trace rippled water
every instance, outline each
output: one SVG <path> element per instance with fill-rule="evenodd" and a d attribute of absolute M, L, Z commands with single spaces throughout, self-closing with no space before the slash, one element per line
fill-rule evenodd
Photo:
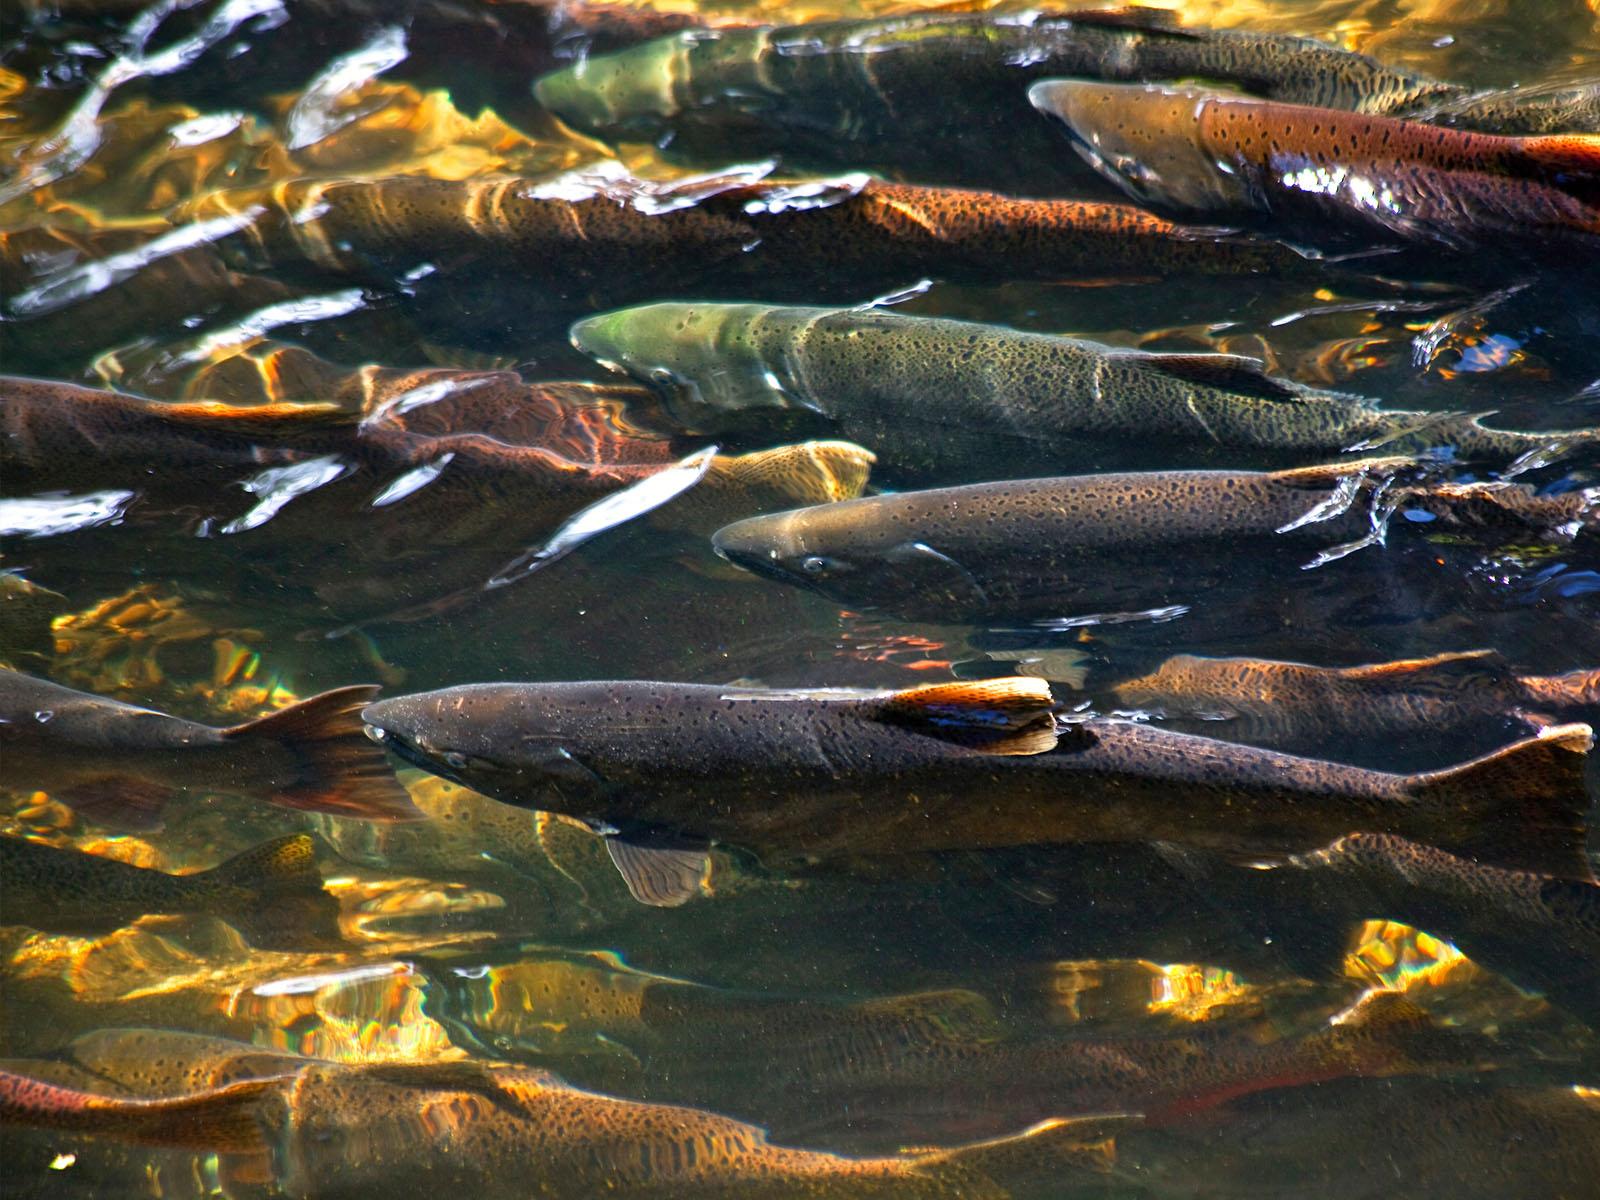
<path fill-rule="evenodd" d="M 1000 239 L 995 195 L 949 209 L 874 181 L 1125 204 L 1044 117 L 1024 130 L 963 77 L 938 80 L 870 137 L 819 118 L 779 146 L 758 96 L 732 131 L 618 138 L 541 108 L 532 81 L 659 34 L 915 12 L 900 2 L 548 7 L 480 0 L 23 1 L 0 24 L 0 349 L 6 473 L 0 500 L 0 665 L 71 688 L 225 728 L 355 683 L 395 696 L 472 682 L 645 679 L 745 688 L 894 690 L 1010 676 L 1050 681 L 1061 755 L 1102 716 L 1221 740 L 1184 753 L 1191 766 L 1248 743 L 1383 772 L 1435 772 L 1600 711 L 1600 454 L 1555 435 L 1600 426 L 1600 239 L 1519 229 L 1406 244 L 1327 222 L 1151 209 L 1201 231 L 1088 236 L 1073 217 Z M 995 778 L 839 797 L 762 771 L 808 735 L 828 770 L 848 774 L 855 741 L 752 718 L 738 774 L 684 783 L 728 743 L 621 708 L 587 732 L 653 738 L 668 800 L 711 815 L 754 804 L 760 833 L 671 829 L 692 897 L 641 904 L 613 863 L 620 786 L 588 821 L 491 800 L 394 756 L 382 770 L 350 713 L 336 778 L 384 789 L 391 767 L 423 819 L 366 821 L 327 799 L 253 796 L 242 759 L 51 741 L 75 711 L 6 697 L 0 808 L 6 839 L 97 858 L 8 856 L 0 912 L 2 1182 L 7 1196 L 354 1195 L 451 1183 L 473 1195 L 1572 1196 L 1591 1194 L 1600 1164 L 1600 924 L 1592 834 L 1546 828 L 1543 781 L 1520 769 L 1484 777 L 1433 823 L 1395 819 L 1424 849 L 1362 853 L 1360 818 L 1204 816 L 1206 779 L 1180 771 L 1114 835 L 1017 837 Z M 1281 381 L 1375 398 L 1413 421 L 1361 453 L 1423 455 L 1317 492 L 1276 529 L 1118 546 L 1146 511 L 1105 505 L 1007 548 L 1048 585 L 1017 601 L 1001 567 L 930 533 L 905 539 L 881 576 L 813 543 L 787 583 L 710 536 L 737 519 L 857 496 L 1063 473 L 1308 467 L 1344 452 L 1229 443 L 1188 400 L 1199 430 L 1132 427 L 1040 444 L 1037 420 L 944 422 L 945 383 L 895 385 L 952 352 L 935 342 L 834 363 L 647 345 L 636 363 L 568 331 L 598 311 L 668 299 L 840 306 L 1066 335 L 1132 351 L 1246 356 Z M 1581 0 L 1200 0 L 1177 6 L 1184 25 L 1310 36 L 1464 89 L 1596 85 L 1600 16 Z M 1196 683 L 1178 654 L 1386 670 Z M 1484 424 L 1541 435 L 1492 462 L 1463 451 L 1451 413 L 1493 413 Z M 1471 507 L 1485 493 L 1570 511 L 1525 521 Z M 1578 157 L 1559 179 L 1595 211 L 1595 163 Z M 13 1082 L 24 1075 L 73 1090 L 31 1109 Z M 107 859 L 207 883 L 96 873 Z M 226 860 L 298 834 L 266 868 Z M 176 407 L 108 411 L 101 388 Z M 192 1109 L 136 1108 L 199 1092 Z M 806 32 L 784 54 L 819 55 Z"/>

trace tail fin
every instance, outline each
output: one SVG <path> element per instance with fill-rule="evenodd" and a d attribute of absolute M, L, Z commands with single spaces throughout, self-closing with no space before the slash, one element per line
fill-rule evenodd
<path fill-rule="evenodd" d="M 1533 702 L 1558 710 L 1575 707 L 1600 706 L 1600 668 L 1579 670 L 1556 676 L 1522 676 L 1518 681 Z"/>
<path fill-rule="evenodd" d="M 359 713 L 380 689 L 372 685 L 359 685 L 326 692 L 254 721 L 228 729 L 224 736 L 237 741 L 275 741 L 299 758 L 299 777 L 276 790 L 272 801 L 289 808 L 378 821 L 416 820 L 424 817 L 395 778 L 384 751 L 366 737 Z"/>
<path fill-rule="evenodd" d="M 918 1166 L 928 1174 L 961 1182 L 966 1194 L 973 1194 L 972 1186 L 985 1180 L 999 1186 L 1006 1193 L 1047 1181 L 1059 1187 L 1065 1172 L 1081 1172 L 1102 1175 L 1112 1170 L 1116 1161 L 1115 1136 L 1143 1124 L 1141 1115 L 1120 1113 L 1043 1121 L 1019 1133 L 944 1150 L 924 1151 Z"/>
<path fill-rule="evenodd" d="M 1426 827 L 1417 831 L 1420 839 L 1453 854 L 1494 866 L 1566 878 L 1593 880 L 1593 869 L 1586 852 L 1585 819 L 1588 806 L 1584 783 L 1586 757 L 1593 744 L 1593 730 L 1585 724 L 1557 726 L 1460 766 L 1410 777 L 1410 792 L 1427 811 Z"/>
<path fill-rule="evenodd" d="M 342 944 L 338 923 L 339 903 L 326 892 L 315 858 L 315 843 L 311 835 L 299 834 L 275 839 L 252 848 L 192 878 L 205 896 L 214 900 L 220 915 L 239 930 L 251 944 L 261 949 L 307 943 L 308 939 L 323 944 Z"/>
<path fill-rule="evenodd" d="M 223 1087 L 167 1099 L 130 1099 L 77 1090 L 8 1071 L 0 1071 L 0 1122 L 54 1130 L 104 1135 L 146 1145 L 237 1153 L 260 1153 L 268 1149 L 258 1116 L 262 1099 L 278 1090 L 288 1076 L 282 1075 L 248 1080 Z"/>

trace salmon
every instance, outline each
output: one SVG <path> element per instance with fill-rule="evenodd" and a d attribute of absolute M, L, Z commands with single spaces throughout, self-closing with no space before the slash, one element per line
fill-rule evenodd
<path fill-rule="evenodd" d="M 1534 728 L 1600 706 L 1600 669 L 1583 669 L 1552 676 L 1518 674 L 1496 652 L 1483 650 L 1340 668 L 1246 657 L 1220 658 L 1180 655 L 1165 660 L 1153 673 L 1116 684 L 1112 691 L 1125 704 L 1156 709 L 1166 716 L 1221 720 L 1229 733 L 1251 742 L 1283 748 L 1305 749 L 1340 738 L 1401 736 L 1409 732 L 1442 731 L 1504 720 Z"/>
<path fill-rule="evenodd" d="M 1304 851 L 1355 830 L 1395 833 L 1499 865 L 1585 879 L 1583 769 L 1593 736 L 1585 724 L 1559 727 L 1450 769 L 1405 777 L 1103 719 L 1058 724 L 1048 686 L 1039 679 L 1012 678 L 926 686 L 897 692 L 785 691 L 645 681 L 468 685 L 378 701 L 363 712 L 370 734 L 404 760 L 506 803 L 573 816 L 611 835 L 617 865 L 649 903 L 681 902 L 699 883 L 692 869 L 712 842 L 746 849 L 776 868 L 826 860 L 1022 845 L 1167 841 L 1251 860 Z"/>
<path fill-rule="evenodd" d="M 284 808 L 376 820 L 407 820 L 421 818 L 380 754 L 362 736 L 357 713 L 379 690 L 367 685 L 338 688 L 237 726 L 216 728 L 84 692 L 12 671 L 0 670 L 0 749 L 6 761 L 6 784 L 12 788 L 45 790 L 87 819 L 116 828 L 146 830 L 161 827 L 169 802 L 221 792 L 257 798 Z"/>
<path fill-rule="evenodd" d="M 301 834 L 271 840 L 202 872 L 176 875 L 14 837 L 0 838 L 0 878 L 5 886 L 7 922 L 52 931 L 106 931 L 150 914 L 181 914 L 218 917 L 239 929 L 253 944 L 264 947 L 303 946 L 308 939 L 332 945 L 339 942 L 337 901 L 324 891 L 311 837 Z"/>
<path fill-rule="evenodd" d="M 1422 530 L 1493 541 L 1497 536 L 1558 546 L 1591 542 L 1600 525 L 1600 491 L 1588 488 L 1548 497 L 1516 484 L 1443 484 L 1411 479 L 1407 461 L 1389 458 L 1271 472 L 1179 471 L 1114 473 L 988 483 L 902 492 L 745 519 L 715 532 L 712 545 L 722 556 L 758 575 L 814 591 L 850 609 L 882 608 L 897 615 L 948 622 L 1060 618 L 1069 613 L 1162 612 L 1179 605 L 1243 609 L 1257 600 L 1253 583 L 1239 579 L 1238 563 L 1248 554 L 1257 567 L 1294 571 L 1372 541 L 1390 508 L 1416 515 L 1418 521 L 1397 522 L 1396 544 Z M 1359 558 L 1346 557 L 1330 567 L 1344 580 L 1359 570 Z M 1381 553 L 1398 556 L 1404 547 L 1391 544 Z"/>
<path fill-rule="evenodd" d="M 1114 10 L 921 15 L 812 23 L 726 32 L 712 39 L 690 32 L 585 60 L 542 77 L 534 87 L 540 102 L 576 130 L 612 142 L 654 142 L 677 158 L 714 165 L 769 154 L 798 165 L 868 167 L 899 178 L 978 183 L 1004 190 L 1042 184 L 1058 191 L 1074 184 L 1073 171 L 1050 156 L 1044 127 L 1028 109 L 1024 92 L 1031 81 L 1065 74 L 1108 79 L 1202 78 L 1228 81 L 1271 98 L 1380 111 L 1463 91 L 1308 38 L 1178 25 L 1166 11 L 1132 7 Z M 928 104 L 930 95 L 960 96 L 960 105 Z"/>
<path fill-rule="evenodd" d="M 1036 108 L 1061 120 L 1079 153 L 1110 180 L 1143 202 L 1184 212 L 1214 214 L 1266 213 L 1277 223 L 1311 228 L 1330 219 L 1368 233 L 1376 231 L 1451 249 L 1492 248 L 1504 241 L 1551 256 L 1594 251 L 1600 232 L 1600 135 L 1560 134 L 1535 137 L 1507 137 L 1451 129 L 1408 120 L 1257 100 L 1192 89 L 1055 80 L 1035 84 L 1029 91 Z"/>
<path fill-rule="evenodd" d="M 1383 409 L 1361 397 L 1311 388 L 1269 376 L 1258 361 L 1233 355 L 1152 353 L 991 325 L 870 310 L 664 302 L 589 317 L 572 326 L 571 343 L 597 360 L 661 390 L 689 427 L 711 432 L 775 423 L 785 409 L 818 414 L 844 436 L 875 449 L 899 472 L 957 472 L 975 455 L 1002 457 L 1014 468 L 1060 469 L 1077 461 L 1090 466 L 1108 454 L 1142 460 L 1122 465 L 1166 465 L 1174 454 L 1240 449 L 1275 457 L 1322 457 L 1361 447 L 1381 446 L 1389 454 L 1449 446 L 1461 457 L 1505 464 L 1523 455 L 1600 446 L 1600 429 L 1530 434 L 1489 428 L 1472 415 Z"/>

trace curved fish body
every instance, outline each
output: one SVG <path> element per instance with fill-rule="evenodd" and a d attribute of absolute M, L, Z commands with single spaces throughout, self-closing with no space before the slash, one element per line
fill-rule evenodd
<path fill-rule="evenodd" d="M 1600 133 L 1600 82 L 1560 83 L 1483 92 L 1430 104 L 1413 115 L 1432 123 L 1493 134 L 1526 136 L 1573 133 L 1591 134 Z"/>
<path fill-rule="evenodd" d="M 717 162 L 770 154 L 799 163 L 875 168 L 893 174 L 951 179 L 952 172 L 995 186 L 1071 180 L 1070 174 L 1052 166 L 1041 125 L 1024 103 L 1027 83 L 1059 74 L 1111 79 L 1218 78 L 1274 98 L 1378 111 L 1460 91 L 1310 39 L 1178 26 L 1164 13 L 1130 8 L 1108 12 L 922 15 L 753 29 L 710 36 L 689 32 L 580 62 L 539 79 L 534 92 L 545 107 L 582 132 L 610 141 L 653 141 L 688 159 Z M 960 109 L 925 102 L 939 94 L 962 96 Z"/>
<path fill-rule="evenodd" d="M 253 1063 L 263 1074 L 172 1096 L 141 1097 L 100 1095 L 10 1071 L 0 1072 L 0 1118 L 14 1125 L 101 1134 L 147 1144 L 207 1149 L 256 1159 L 286 1195 L 312 1200 L 390 1187 L 444 1186 L 485 1197 L 526 1196 L 532 1174 L 538 1194 L 555 1197 L 665 1197 L 687 1195 L 758 1199 L 819 1197 L 1004 1198 L 1012 1185 L 1081 1174 L 1085 1180 L 1102 1175 L 1114 1160 L 1110 1138 L 1132 1120 L 1118 1117 L 1048 1122 L 1016 1136 L 954 1148 L 877 1158 L 854 1158 L 772 1145 L 757 1127 L 700 1110 L 630 1101 L 573 1088 L 545 1072 L 464 1062 L 357 1066 L 266 1056 L 238 1046 L 237 1061 Z M 195 1051 L 208 1061 L 217 1057 L 202 1044 Z"/>
<path fill-rule="evenodd" d="M 812 590 L 851 609 L 880 608 L 898 615 L 944 621 L 1060 618 L 1070 613 L 1139 612 L 1201 603 L 1213 609 L 1240 598 L 1236 566 L 1242 554 L 1292 570 L 1370 539 L 1391 506 L 1426 522 L 1425 528 L 1485 538 L 1498 531 L 1558 544 L 1591 535 L 1600 520 L 1600 494 L 1591 490 L 1544 498 L 1519 485 L 1403 484 L 1396 475 L 1407 470 L 1404 459 L 1368 459 L 1340 465 L 1269 472 L 1171 471 L 1055 477 L 903 492 L 752 518 L 722 528 L 712 538 L 718 554 L 756 574 Z M 1331 568 L 1338 573 L 1357 569 L 1347 560 Z"/>
<path fill-rule="evenodd" d="M 772 862 L 1055 843 L 1167 841 L 1249 856 L 1304 849 L 1354 829 L 1399 832 L 1498 861 L 1556 866 L 1556 873 L 1590 875 L 1582 850 L 1583 770 L 1590 728 L 1570 725 L 1447 771 L 1411 776 L 1384 774 L 1105 719 L 1056 726 L 1048 689 L 1040 680 L 1002 679 L 882 693 L 791 693 L 675 683 L 619 682 L 471 685 L 381 701 L 363 712 L 374 737 L 407 761 L 507 803 L 563 813 L 618 833 L 617 841 L 646 849 L 715 841 L 743 847 Z M 1525 832 L 1508 836 L 1507 818 Z"/>
<path fill-rule="evenodd" d="M 1494 651 L 1472 651 L 1342 668 L 1246 657 L 1210 658 L 1185 654 L 1168 658 L 1153 673 L 1117 684 L 1111 689 L 1122 704 L 1155 710 L 1165 717 L 1202 719 L 1243 740 L 1301 752 L 1344 739 L 1401 736 L 1410 732 L 1457 730 L 1509 723 L 1535 727 L 1578 718 L 1600 705 L 1600 670 L 1586 669 L 1553 676 L 1519 675 Z"/>
<path fill-rule="evenodd" d="M 0 839 L 0 874 L 6 897 L 5 921 L 53 931 L 108 930 L 149 914 L 214 915 L 240 928 L 254 945 L 283 944 L 283 932 L 293 929 L 303 940 L 310 925 L 318 938 L 337 941 L 337 902 L 324 892 L 311 837 L 303 834 L 274 839 L 205 871 L 178 876 L 98 856 L 11 837 Z"/>
<path fill-rule="evenodd" d="M 1020 199 L 991 192 L 882 182 L 859 174 L 833 179 L 764 180 L 749 169 L 671 184 L 582 176 L 538 184 L 518 177 L 453 181 L 407 176 L 367 180 L 291 181 L 266 189 L 214 193 L 185 210 L 184 221 L 251 218 L 245 228 L 219 245 L 235 262 L 389 286 L 395 274 L 445 258 L 459 266 L 414 284 L 419 297 L 511 288 L 531 314 L 572 315 L 663 296 L 852 301 L 916 283 L 922 276 L 970 282 L 1073 277 L 1272 274 L 1301 277 L 1329 265 L 1284 244 L 1213 228 L 1172 223 L 1132 205 L 1074 200 Z"/>
<path fill-rule="evenodd" d="M 1408 120 L 1251 99 L 1193 89 L 1051 79 L 1034 85 L 1029 93 L 1036 108 L 1061 120 L 1080 155 L 1130 195 L 1159 207 L 1208 214 L 1266 213 L 1277 222 L 1311 228 L 1331 218 L 1342 224 L 1458 249 L 1491 247 L 1501 240 L 1551 253 L 1592 252 L 1600 242 L 1600 137 L 1579 134 L 1521 138 L 1462 131 Z"/>
<path fill-rule="evenodd" d="M 790 408 L 821 414 L 845 436 L 875 449 L 899 471 L 947 471 L 970 462 L 972 437 L 1023 474 L 1034 464 L 1050 471 L 1132 445 L 1136 466 L 1170 462 L 1174 454 L 1219 448 L 1255 451 L 1267 457 L 1323 457 L 1367 445 L 1398 454 L 1449 445 L 1462 457 L 1508 462 L 1521 454 L 1600 443 L 1600 430 L 1540 434 L 1490 429 L 1468 414 L 1384 410 L 1357 396 L 1314 389 L 1266 375 L 1258 361 L 1230 355 L 1152 353 L 972 322 L 901 315 L 880 310 L 664 302 L 585 318 L 571 328 L 574 347 L 661 390 L 689 426 L 713 431 Z"/>
<path fill-rule="evenodd" d="M 362 736 L 356 713 L 379 689 L 369 685 L 333 690 L 242 725 L 220 729 L 83 692 L 9 670 L 0 670 L 0 756 L 4 756 L 7 788 L 45 791 L 94 821 L 129 829 L 159 828 L 168 801 L 220 792 L 258 797 L 284 807 L 380 820 L 415 819 L 419 815 L 381 756 Z"/>

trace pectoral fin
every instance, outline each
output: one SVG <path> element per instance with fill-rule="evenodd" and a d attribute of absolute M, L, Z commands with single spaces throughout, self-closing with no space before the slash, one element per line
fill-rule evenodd
<path fill-rule="evenodd" d="M 668 848 L 642 845 L 615 837 L 607 837 L 605 847 L 634 900 L 655 907 L 678 907 L 701 894 L 703 881 L 707 878 L 710 868 L 709 856 L 704 849 Z"/>

